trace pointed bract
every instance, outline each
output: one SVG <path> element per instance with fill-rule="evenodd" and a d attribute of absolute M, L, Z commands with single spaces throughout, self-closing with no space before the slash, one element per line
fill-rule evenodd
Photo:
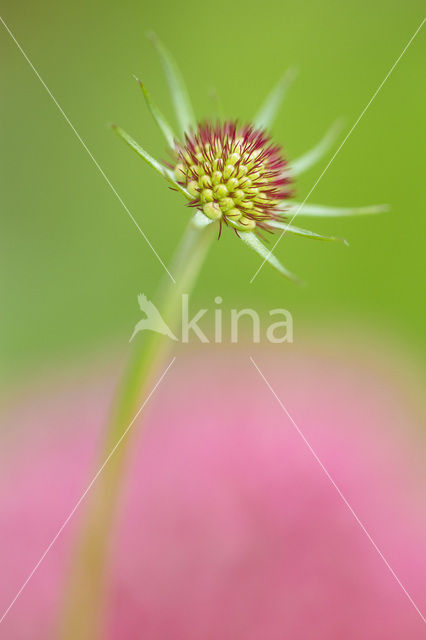
<path fill-rule="evenodd" d="M 287 213 L 293 214 L 298 211 L 297 216 L 308 217 L 344 217 L 368 215 L 372 215 L 389 212 L 390 208 L 389 205 L 384 204 L 358 207 L 331 207 L 314 204 L 300 204 L 292 201 L 291 205 L 286 207 L 284 211 Z"/>
<path fill-rule="evenodd" d="M 259 255 L 263 260 L 268 262 L 270 265 L 282 275 L 293 282 L 298 284 L 302 284 L 300 280 L 295 275 L 285 268 L 269 249 L 264 245 L 254 233 L 250 232 L 237 232 L 240 239 Z"/>
<path fill-rule="evenodd" d="M 160 163 L 156 160 L 147 152 L 126 132 L 120 127 L 114 124 L 110 125 L 114 131 L 141 157 L 153 168 L 164 177 L 167 178 L 167 169 Z"/>
<path fill-rule="evenodd" d="M 161 112 L 153 101 L 151 95 L 147 89 L 139 79 L 135 75 L 135 78 L 139 85 L 144 95 L 146 103 L 150 112 L 159 128 L 163 134 L 170 148 L 174 148 L 176 137 L 171 127 Z"/>
<path fill-rule="evenodd" d="M 120 127 L 114 124 L 110 126 L 117 134 L 121 138 L 141 157 L 145 160 L 146 163 L 154 169 L 173 186 L 174 189 L 182 193 L 187 199 L 192 200 L 192 197 L 185 187 L 176 182 L 173 172 L 165 166 L 156 160 L 147 152 L 125 131 Z"/>
<path fill-rule="evenodd" d="M 349 243 L 343 238 L 336 237 L 319 234 L 308 230 L 291 225 L 281 221 L 274 221 L 269 224 L 273 227 L 282 230 L 286 233 L 323 241 L 334 241 L 341 242 L 346 245 Z"/>
<path fill-rule="evenodd" d="M 255 117 L 254 117 L 253 122 L 254 126 L 259 129 L 269 129 L 273 124 L 288 90 L 298 73 L 297 68 L 289 68 L 281 79 L 268 95 Z"/>
<path fill-rule="evenodd" d="M 163 44 L 162 44 L 154 33 L 150 33 L 149 36 L 159 54 L 164 70 L 173 102 L 177 119 L 180 127 L 180 133 L 182 137 L 196 127 L 196 119 L 183 78 L 177 65 L 173 57 Z"/>
<path fill-rule="evenodd" d="M 290 163 L 290 169 L 292 173 L 297 176 L 308 170 L 324 157 L 336 140 L 343 127 L 343 120 L 339 119 L 329 129 L 317 145 L 297 159 Z"/>

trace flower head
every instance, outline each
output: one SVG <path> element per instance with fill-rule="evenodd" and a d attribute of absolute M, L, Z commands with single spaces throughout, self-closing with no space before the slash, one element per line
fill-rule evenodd
<path fill-rule="evenodd" d="M 116 131 L 134 151 L 169 182 L 174 190 L 178 191 L 187 198 L 189 206 L 197 209 L 190 224 L 200 229 L 212 224 L 219 224 L 219 236 L 223 224 L 234 229 L 238 237 L 283 275 L 293 280 L 297 280 L 259 239 L 262 231 L 280 231 L 281 235 L 288 234 L 326 241 L 343 240 L 332 236 L 327 236 L 294 226 L 292 222 L 296 216 L 333 217 L 376 213 L 388 210 L 385 205 L 351 208 L 329 207 L 295 202 L 292 198 L 292 185 L 296 177 L 310 168 L 323 157 L 333 143 L 340 128 L 334 124 L 320 142 L 299 158 L 290 162 L 285 159 L 280 146 L 272 142 L 268 134 L 286 92 L 294 76 L 294 70 L 289 70 L 271 92 L 250 124 L 241 126 L 235 121 L 197 123 L 183 79 L 172 56 L 156 37 L 152 37 L 162 62 L 171 93 L 180 130 L 178 137 L 153 101 L 145 86 L 138 80 L 148 107 L 168 144 L 172 162 L 158 162 L 124 131 L 114 125 Z"/>
<path fill-rule="evenodd" d="M 185 187 L 194 199 L 188 204 L 201 210 L 209 219 L 222 221 L 240 231 L 259 229 L 274 230 L 270 223 L 281 219 L 278 206 L 291 195 L 289 188 L 291 181 L 286 162 L 278 145 L 274 145 L 264 131 L 256 129 L 251 125 L 241 127 L 235 122 L 230 121 L 223 123 L 218 122 L 215 126 L 209 123 L 201 124 L 194 133 L 186 134 L 184 144 L 177 142 L 175 150 L 177 161 L 173 171 L 177 182 Z"/>

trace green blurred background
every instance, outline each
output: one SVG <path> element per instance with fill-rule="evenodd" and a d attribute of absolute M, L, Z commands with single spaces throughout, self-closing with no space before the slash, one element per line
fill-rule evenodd
<path fill-rule="evenodd" d="M 295 65 L 301 70 L 272 132 L 292 159 L 314 144 L 336 117 L 344 115 L 349 129 L 424 17 L 421 2 L 372 1 L 252 2 L 138 2 L 134 1 L 14 2 L 5 0 L 0 13 L 165 262 L 169 260 L 190 215 L 180 197 L 172 191 L 106 127 L 111 120 L 120 124 L 157 157 L 165 157 L 164 142 L 151 120 L 132 74 L 140 76 L 166 114 L 172 119 L 170 100 L 159 61 L 145 35 L 152 28 L 174 53 L 182 69 L 199 119 L 214 113 L 208 90 L 216 86 L 227 115 L 249 121 L 268 91 L 288 66 Z M 2 379 L 9 381 L 59 363 L 67 364 L 111 346 L 124 347 L 138 316 L 136 294 L 141 291 L 153 297 L 163 270 L 4 28 L 0 24 L 1 88 L 0 122 L 1 142 L 1 325 Z M 357 205 L 387 202 L 393 207 L 390 214 L 346 220 L 298 221 L 316 230 L 347 237 L 350 248 L 285 237 L 276 254 L 309 285 L 298 289 L 265 266 L 253 284 L 248 283 L 260 261 L 228 232 L 212 248 L 191 303 L 213 307 L 214 296 L 222 295 L 225 307 L 287 308 L 293 313 L 296 333 L 299 327 L 359 325 L 400 340 L 409 352 L 418 353 L 424 346 L 424 236 L 424 82 L 425 30 L 413 43 L 309 200 L 331 205 Z M 302 177 L 296 188 L 300 199 L 307 193 L 327 160 Z"/>

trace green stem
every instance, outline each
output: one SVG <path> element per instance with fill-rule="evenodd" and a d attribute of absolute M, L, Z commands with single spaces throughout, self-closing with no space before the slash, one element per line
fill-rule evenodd
<path fill-rule="evenodd" d="M 133 427 L 123 438 L 99 476 L 91 491 L 89 504 L 72 567 L 58 636 L 59 640 L 94 640 L 100 637 L 105 591 L 106 568 L 115 513 L 126 470 L 126 463 L 131 445 Z M 121 438 L 154 385 L 155 378 L 159 376 L 164 360 L 172 345 L 171 338 L 155 332 L 145 334 L 145 341 L 137 336 L 133 352 L 118 392 L 102 446 L 101 465 Z M 170 279 L 164 282 L 160 292 L 158 308 L 167 325 L 176 333 L 179 327 L 180 309 L 182 294 L 191 292 L 214 235 L 216 224 L 199 229 L 191 222 L 182 240 L 171 266 L 171 271 L 177 281 L 175 285 Z"/>

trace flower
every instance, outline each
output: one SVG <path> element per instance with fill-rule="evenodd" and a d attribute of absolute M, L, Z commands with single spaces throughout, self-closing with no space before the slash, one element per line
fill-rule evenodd
<path fill-rule="evenodd" d="M 234 229 L 238 237 L 283 275 L 292 280 L 297 280 L 262 242 L 262 231 L 287 233 L 319 240 L 347 242 L 343 239 L 320 234 L 292 225 L 295 216 L 328 217 L 371 214 L 387 211 L 387 205 L 345 208 L 299 203 L 293 200 L 290 186 L 296 177 L 309 169 L 324 156 L 335 140 L 340 129 L 339 123 L 335 123 L 316 146 L 296 160 L 289 162 L 284 158 L 280 146 L 272 142 L 268 133 L 296 71 L 289 69 L 268 96 L 251 123 L 240 127 L 236 121 L 197 123 L 183 79 L 171 54 L 155 36 L 150 35 L 162 61 L 174 105 L 180 131 L 178 137 L 152 99 L 148 90 L 137 78 L 152 116 L 166 139 L 173 162 L 158 162 L 119 126 L 111 125 L 117 134 L 140 156 L 188 200 L 188 206 L 197 208 L 191 223 L 198 228 L 217 223 L 221 234 L 222 223 Z"/>
<path fill-rule="evenodd" d="M 209 219 L 222 221 L 240 231 L 245 231 L 257 229 L 274 230 L 269 222 L 280 220 L 278 207 L 282 201 L 289 198 L 291 193 L 288 187 L 291 181 L 290 174 L 286 173 L 287 163 L 284 159 L 280 147 L 272 144 L 270 139 L 264 131 L 255 129 L 251 124 L 240 128 L 236 122 L 217 123 L 215 127 L 208 123 L 200 125 L 195 133 L 185 134 L 185 144 L 176 143 L 177 164 L 174 169 L 174 174 L 177 181 L 186 188 L 193 197 L 190 205 L 201 209 Z"/>

